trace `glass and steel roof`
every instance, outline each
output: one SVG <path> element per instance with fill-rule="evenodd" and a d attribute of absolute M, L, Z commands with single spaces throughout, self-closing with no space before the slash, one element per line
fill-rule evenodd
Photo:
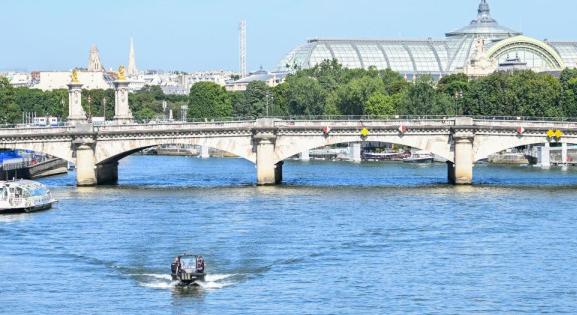
<path fill-rule="evenodd" d="M 489 4 L 484 0 L 482 0 L 479 6 L 477 17 L 467 26 L 446 34 L 447 37 L 470 35 L 474 35 L 478 36 L 480 35 L 492 38 L 505 38 L 513 36 L 521 35 L 523 34 L 506 27 L 499 25 L 497 21 L 491 17 Z"/>
<path fill-rule="evenodd" d="M 489 5 L 486 0 L 481 0 L 478 9 L 476 18 L 468 25 L 455 31 L 446 34 L 446 38 L 439 40 L 428 39 L 424 40 L 359 40 L 313 39 L 291 51 L 280 63 L 277 70 L 282 71 L 313 67 L 325 60 L 337 59 L 344 67 L 353 68 L 364 68 L 375 67 L 380 70 L 389 68 L 403 74 L 422 74 L 443 75 L 454 72 L 465 67 L 473 55 L 477 38 L 483 37 L 486 51 L 498 42 L 521 35 L 521 33 L 500 25 L 491 17 Z M 564 61 L 567 66 L 577 66 L 577 43 L 548 42 L 543 44 L 549 45 L 555 49 Z M 542 61 L 535 59 L 531 64 L 538 65 Z M 540 66 L 535 69 L 547 69 L 547 67 Z M 523 54 L 529 54 L 519 51 Z"/>
<path fill-rule="evenodd" d="M 390 68 L 403 73 L 413 73 L 417 72 L 428 73 L 444 73 L 449 65 L 449 47 L 445 41 L 426 40 L 422 41 L 399 41 L 391 40 L 387 41 L 367 40 L 329 40 L 315 39 L 297 48 L 281 61 L 279 67 L 284 68 L 308 68 L 327 60 L 337 59 L 346 68 L 364 68 L 375 67 L 380 70 Z"/>

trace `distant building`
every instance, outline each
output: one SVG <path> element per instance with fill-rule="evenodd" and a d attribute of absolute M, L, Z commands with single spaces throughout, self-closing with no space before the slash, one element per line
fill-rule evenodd
<path fill-rule="evenodd" d="M 246 77 L 235 81 L 232 81 L 226 84 L 226 90 L 234 92 L 239 91 L 245 91 L 249 83 L 256 81 L 262 81 L 266 83 L 270 87 L 274 87 L 278 85 L 284 81 L 288 73 L 284 71 L 282 72 L 269 72 L 262 69 L 258 71 L 250 74 Z"/>
<path fill-rule="evenodd" d="M 7 72 L 5 73 L 0 73 L 0 77 L 6 77 L 10 83 L 13 87 L 27 87 L 31 86 L 32 78 L 30 73 L 16 72 Z"/>
<path fill-rule="evenodd" d="M 144 75 L 145 85 L 156 85 L 160 86 L 165 94 L 171 94 L 184 95 L 189 93 L 191 87 L 198 82 L 212 82 L 221 86 L 225 86 L 227 82 L 232 80 L 233 76 L 238 75 L 234 72 L 226 71 L 210 71 L 206 72 L 180 73 L 162 73 L 148 74 Z"/>
<path fill-rule="evenodd" d="M 478 9 L 478 15 L 470 24 L 457 30 L 447 33 L 444 39 L 403 40 L 316 39 L 310 40 L 305 44 L 294 49 L 279 63 L 278 70 L 283 71 L 311 68 L 325 60 L 335 59 L 346 68 L 363 68 L 392 69 L 411 79 L 419 75 L 431 75 L 436 78 L 453 73 L 464 73 L 472 77 L 484 76 L 500 69 L 501 65 L 508 69 L 523 68 L 539 72 L 557 72 L 569 67 L 573 68 L 577 66 L 577 42 L 543 41 L 522 35 L 522 33 L 500 25 L 491 15 L 489 5 L 486 0 L 481 0 Z M 512 67 L 510 59 L 514 56 L 516 60 Z"/>
<path fill-rule="evenodd" d="M 44 91 L 48 91 L 56 89 L 67 89 L 67 86 L 70 82 L 71 71 L 42 71 L 42 72 L 33 72 L 32 88 L 40 89 Z M 78 71 L 79 82 L 83 84 L 82 88 L 90 90 L 95 89 L 108 89 L 112 88 L 112 77 L 106 73 L 101 71 Z"/>

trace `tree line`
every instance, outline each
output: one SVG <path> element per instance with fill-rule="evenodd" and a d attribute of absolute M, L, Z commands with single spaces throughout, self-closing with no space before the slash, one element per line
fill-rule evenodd
<path fill-rule="evenodd" d="M 166 102 L 173 111 L 175 119 L 180 119 L 180 109 L 183 104 L 188 106 L 188 119 L 215 119 L 227 117 L 255 118 L 273 116 L 363 115 L 374 116 L 405 115 L 447 115 L 520 116 L 545 117 L 577 117 L 577 69 L 566 69 L 557 77 L 547 73 L 537 73 L 530 71 L 497 72 L 486 77 L 471 79 L 463 74 L 448 75 L 436 81 L 430 76 L 424 75 L 409 82 L 400 74 L 391 70 L 363 69 L 348 69 L 333 60 L 324 62 L 312 68 L 299 70 L 287 76 L 286 81 L 272 88 L 261 81 L 250 82 L 244 92 L 227 92 L 223 87 L 211 82 L 199 82 L 192 86 L 188 95 L 165 95 L 159 86 L 147 86 L 140 91 L 130 94 L 129 102 L 135 118 L 140 121 L 154 120 L 164 115 L 162 103 Z M 6 78 L 0 78 L 0 123 L 19 123 L 24 112 L 35 112 L 37 116 L 47 116 L 66 117 L 68 110 L 68 90 L 43 91 L 27 88 L 13 88 Z M 114 116 L 114 90 L 82 90 L 84 110 L 93 117 L 106 115 L 108 120 Z"/>

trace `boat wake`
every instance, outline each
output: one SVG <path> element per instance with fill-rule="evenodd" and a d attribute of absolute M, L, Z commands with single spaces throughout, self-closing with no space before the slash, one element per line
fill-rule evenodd
<path fill-rule="evenodd" d="M 230 281 L 232 279 L 229 279 L 235 275 L 233 274 L 212 274 L 210 275 L 206 275 L 205 277 L 205 281 L 200 281 L 194 282 L 204 289 L 210 290 L 213 289 L 220 289 L 234 284 L 236 282 Z"/>
<path fill-rule="evenodd" d="M 156 274 L 146 273 L 144 274 L 131 274 L 131 276 L 135 277 L 139 285 L 147 288 L 158 289 L 173 289 L 178 288 L 178 281 L 172 281 L 171 274 Z M 206 290 L 218 290 L 232 285 L 236 283 L 230 279 L 235 274 L 212 274 L 207 276 L 206 274 L 205 281 L 196 281 L 195 284 L 197 284 L 199 288 Z"/>

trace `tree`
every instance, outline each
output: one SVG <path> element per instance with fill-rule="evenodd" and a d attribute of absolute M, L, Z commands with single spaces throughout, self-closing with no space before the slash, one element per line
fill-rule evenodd
<path fill-rule="evenodd" d="M 212 82 L 199 82 L 194 84 L 191 88 L 189 96 L 189 109 L 188 114 L 189 118 L 217 118 L 230 117 L 232 114 L 232 105 L 230 97 L 224 88 Z"/>
<path fill-rule="evenodd" d="M 463 73 L 457 73 L 459 74 L 454 74 L 446 76 L 440 79 L 437 85 L 437 90 L 442 93 L 444 93 L 452 97 L 460 97 L 468 90 L 469 84 L 469 79 L 467 75 Z"/>
<path fill-rule="evenodd" d="M 7 78 L 3 77 L 0 77 L 0 123 L 5 124 L 10 124 L 17 123 L 21 118 L 21 110 L 17 105 L 14 98 L 14 89 Z"/>
<path fill-rule="evenodd" d="M 531 71 L 518 71 L 513 73 L 498 72 L 471 82 L 469 87 L 469 91 L 465 93 L 463 99 L 464 113 L 470 115 L 505 116 L 563 116 L 563 111 L 560 105 L 563 88 L 560 81 L 548 74 L 542 73 L 538 74 Z"/>
<path fill-rule="evenodd" d="M 238 107 L 237 111 L 241 116 L 254 117 L 252 118 L 264 117 L 272 106 L 272 93 L 270 89 L 265 82 L 261 81 L 254 81 L 249 83 L 246 90 L 243 94 L 244 94 L 244 98 L 242 100 L 241 106 Z"/>
<path fill-rule="evenodd" d="M 287 101 L 288 93 L 288 85 L 285 81 L 273 88 L 273 98 L 272 102 L 273 106 L 270 112 L 272 116 L 284 116 L 288 115 L 288 99 Z"/>
<path fill-rule="evenodd" d="M 291 115 L 323 115 L 325 112 L 325 97 L 324 92 L 319 82 L 315 79 L 308 77 L 296 76 L 288 78 L 287 101 L 288 113 Z"/>
<path fill-rule="evenodd" d="M 391 69 L 387 69 L 379 72 L 379 77 L 382 79 L 386 93 L 389 95 L 397 94 L 405 92 L 410 88 L 410 84 L 397 72 L 391 70 Z"/>
<path fill-rule="evenodd" d="M 565 69 L 561 74 L 560 78 L 560 82 L 562 87 L 562 92 L 560 102 L 560 107 L 564 115 L 570 117 L 577 117 L 577 69 Z"/>
<path fill-rule="evenodd" d="M 378 92 L 383 93 L 385 92 L 382 80 L 377 77 L 364 76 L 364 77 L 354 79 L 342 86 L 337 91 L 337 95 L 339 99 L 337 103 L 337 107 L 343 115 L 364 115 L 364 108 L 365 104 L 371 95 Z"/>
<path fill-rule="evenodd" d="M 414 85 L 412 85 L 403 98 L 401 108 L 401 113 L 408 115 L 430 115 L 437 99 L 436 96 L 436 92 L 433 86 L 432 78 L 429 76 L 423 76 L 418 78 Z"/>
<path fill-rule="evenodd" d="M 385 94 L 381 92 L 376 92 L 370 96 L 367 100 L 364 105 L 364 114 L 372 116 L 386 116 L 395 114 L 396 109 L 393 97 Z"/>

